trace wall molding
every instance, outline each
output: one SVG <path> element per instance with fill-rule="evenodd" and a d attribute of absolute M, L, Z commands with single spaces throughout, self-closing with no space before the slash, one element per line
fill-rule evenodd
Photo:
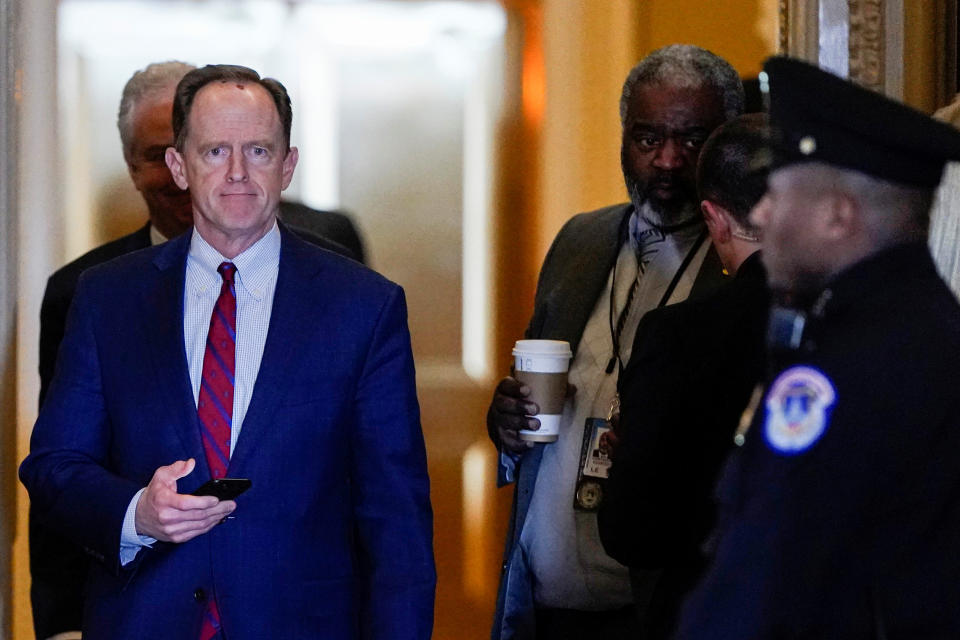
<path fill-rule="evenodd" d="M 819 56 L 818 0 L 780 0 L 778 5 L 779 21 L 779 50 L 781 54 L 808 61 L 816 64 Z"/>
<path fill-rule="evenodd" d="M 874 91 L 883 92 L 885 88 L 885 0 L 849 0 L 849 79 Z"/>

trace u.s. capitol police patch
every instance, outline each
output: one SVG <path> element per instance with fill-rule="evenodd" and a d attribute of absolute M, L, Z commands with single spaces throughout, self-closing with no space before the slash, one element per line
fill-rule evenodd
<path fill-rule="evenodd" d="M 792 455 L 804 452 L 820 438 L 826 429 L 836 397 L 835 389 L 829 379 L 821 372 L 811 367 L 795 366 L 781 373 L 772 384 L 765 400 L 766 416 L 763 432 L 768 445 L 777 452 Z"/>

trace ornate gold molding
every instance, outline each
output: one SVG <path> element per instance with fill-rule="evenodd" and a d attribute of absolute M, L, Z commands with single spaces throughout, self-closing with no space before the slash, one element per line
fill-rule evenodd
<path fill-rule="evenodd" d="M 784 55 L 788 53 L 788 44 L 789 22 L 790 14 L 787 0 L 780 0 L 778 4 L 778 34 L 779 46 L 778 50 L 780 54 Z"/>
<path fill-rule="evenodd" d="M 848 0 L 849 16 L 849 79 L 877 92 L 884 92 L 884 28 L 885 0 Z"/>
<path fill-rule="evenodd" d="M 778 28 L 779 50 L 781 54 L 814 62 L 818 60 L 818 33 L 817 10 L 819 5 L 818 0 L 779 0 L 778 5 L 779 30 Z"/>

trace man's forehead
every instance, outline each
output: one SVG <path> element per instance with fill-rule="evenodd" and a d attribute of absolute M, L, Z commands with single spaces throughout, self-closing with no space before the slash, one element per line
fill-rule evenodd
<path fill-rule="evenodd" d="M 196 94 L 190 117 L 198 116 L 216 125 L 224 118 L 230 118 L 232 114 L 242 113 L 246 114 L 255 113 L 257 118 L 266 121 L 279 123 L 279 115 L 272 98 L 266 89 L 256 84 L 240 85 L 236 83 L 212 82 L 201 88 Z"/>
<path fill-rule="evenodd" d="M 189 125 L 186 129 L 186 142 L 201 148 L 215 145 L 240 143 L 245 146 L 260 146 L 271 149 L 284 147 L 283 126 L 272 97 L 267 90 L 254 83 L 248 83 L 241 90 L 235 82 L 222 82 L 216 81 L 206 85 L 197 91 L 192 108 L 188 116 Z"/>
<path fill-rule="evenodd" d="M 171 118 L 174 96 L 175 84 L 167 90 L 161 90 L 143 96 L 134 102 L 132 110 L 132 117 L 137 120 L 152 119 L 158 119 L 162 118 L 169 121 Z"/>
<path fill-rule="evenodd" d="M 835 174 L 828 165 L 814 162 L 779 167 L 772 169 L 769 174 L 768 183 L 770 189 L 784 194 L 790 191 L 821 192 L 832 184 Z"/>
<path fill-rule="evenodd" d="M 130 123 L 132 129 L 130 143 L 134 147 L 144 147 L 161 143 L 172 144 L 173 136 L 173 130 L 171 118 L 172 110 L 172 97 L 154 96 L 156 97 L 139 101 L 133 108 Z"/>
<path fill-rule="evenodd" d="M 214 100 L 247 99 L 258 97 L 256 89 L 259 88 L 264 95 L 269 96 L 264 88 L 258 84 L 248 85 L 250 84 L 238 81 L 224 81 L 216 80 L 203 85 L 196 93 L 194 99 L 194 109 L 200 103 Z"/>
<path fill-rule="evenodd" d="M 723 108 L 722 101 L 716 90 L 706 84 L 685 86 L 659 83 L 639 84 L 631 98 L 628 110 L 628 118 L 643 122 L 654 122 L 666 119 L 686 119 L 692 122 L 714 121 L 723 118 Z"/>

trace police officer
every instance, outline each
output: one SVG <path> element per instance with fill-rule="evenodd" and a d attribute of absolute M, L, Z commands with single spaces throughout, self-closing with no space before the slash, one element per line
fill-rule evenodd
<path fill-rule="evenodd" d="M 774 57 L 765 66 L 773 128 L 772 165 L 767 194 L 751 215 L 762 230 L 762 257 L 777 304 L 770 316 L 771 373 L 746 432 L 736 434 L 741 447 L 728 463 L 719 486 L 720 512 L 714 563 L 684 607 L 679 638 L 960 638 L 960 335 L 960 306 L 936 272 L 925 243 L 930 202 L 946 161 L 960 159 L 960 133 L 913 110 L 798 61 Z"/>

